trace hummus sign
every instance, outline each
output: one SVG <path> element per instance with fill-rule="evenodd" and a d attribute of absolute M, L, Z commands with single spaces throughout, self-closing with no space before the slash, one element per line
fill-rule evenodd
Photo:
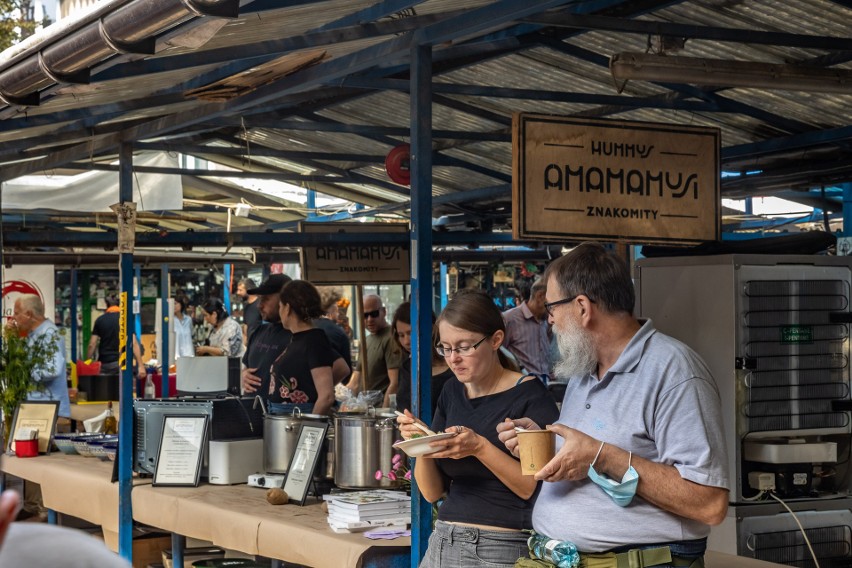
<path fill-rule="evenodd" d="M 714 128 L 522 114 L 513 116 L 513 230 L 515 239 L 556 239 L 575 238 L 644 243 L 697 243 L 720 238 L 720 132 Z"/>

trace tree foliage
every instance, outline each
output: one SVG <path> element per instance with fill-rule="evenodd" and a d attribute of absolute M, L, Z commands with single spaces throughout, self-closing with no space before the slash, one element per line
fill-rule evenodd
<path fill-rule="evenodd" d="M 12 45 L 33 34 L 38 27 L 50 25 L 50 20 L 46 17 L 41 22 L 34 19 L 32 0 L 0 0 L 0 50 L 4 50 Z"/>

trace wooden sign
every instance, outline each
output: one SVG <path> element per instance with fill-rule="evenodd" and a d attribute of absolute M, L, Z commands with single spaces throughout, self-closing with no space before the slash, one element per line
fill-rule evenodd
<path fill-rule="evenodd" d="M 693 244 L 720 238 L 720 131 L 714 128 L 526 114 L 515 114 L 513 118 L 513 230 L 515 239 L 574 239 L 647 243 L 676 243 Z"/>
<path fill-rule="evenodd" d="M 301 256 L 302 277 L 316 285 L 382 283 L 408 283 L 410 279 L 410 260 L 409 247 L 398 244 L 383 242 L 379 239 L 369 244 L 348 244 L 342 239 L 339 243 L 317 246 L 303 246 Z M 342 235 L 349 233 L 410 233 L 407 224 L 370 223 L 303 223 L 300 229 L 304 232 L 338 233 Z"/>

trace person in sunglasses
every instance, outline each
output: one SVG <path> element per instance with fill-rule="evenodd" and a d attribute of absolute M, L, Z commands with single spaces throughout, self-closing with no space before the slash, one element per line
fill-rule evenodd
<path fill-rule="evenodd" d="M 417 458 L 414 467 L 414 476 L 423 497 L 433 503 L 443 498 L 437 521 L 420 568 L 452 568 L 464 566 L 512 567 L 517 559 L 527 555 L 528 530 L 532 525 L 532 507 L 540 485 L 530 476 L 524 476 L 519 463 L 499 440 L 496 426 L 505 420 L 534 416 L 538 424 L 551 424 L 558 416 L 557 405 L 543 384 L 533 375 L 522 375 L 500 349 L 505 336 L 505 325 L 501 313 L 490 297 L 481 291 L 461 290 L 447 305 L 437 320 L 440 340 L 436 348 L 458 380 L 449 380 L 441 391 L 431 428 L 437 432 L 451 432 L 457 435 L 430 444 L 436 452 Z M 408 439 L 421 434 L 410 411 L 397 418 L 403 438 Z"/>
<path fill-rule="evenodd" d="M 364 379 L 364 391 L 381 391 L 384 395 L 383 406 L 388 407 L 390 395 L 395 394 L 398 388 L 399 370 L 402 363 L 402 352 L 393 341 L 392 337 L 391 328 L 387 320 L 387 311 L 380 296 L 370 294 L 363 298 L 363 315 L 366 329 L 369 333 L 363 343 L 366 350 L 367 367 Z M 355 370 L 346 386 L 356 395 L 361 389 L 361 370 Z"/>
<path fill-rule="evenodd" d="M 547 311 L 559 344 L 560 359 L 555 368 L 556 374 L 569 379 L 558 423 L 548 427 L 556 433 L 557 455 L 534 476 L 544 482 L 533 512 L 533 528 L 546 537 L 575 544 L 585 565 L 611 567 L 626 565 L 702 567 L 709 527 L 726 519 L 729 484 L 719 389 L 706 364 L 691 348 L 655 330 L 652 321 L 633 317 L 635 294 L 627 263 L 597 243 L 584 243 L 550 264 L 545 271 Z M 513 453 L 517 448 L 516 426 L 534 430 L 545 425 L 530 417 L 499 425 L 501 439 Z"/>

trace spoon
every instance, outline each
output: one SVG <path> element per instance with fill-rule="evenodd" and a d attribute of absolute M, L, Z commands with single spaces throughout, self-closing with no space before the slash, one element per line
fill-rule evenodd
<path fill-rule="evenodd" d="M 437 434 L 421 423 L 416 421 L 415 420 L 414 426 L 418 428 L 425 433 L 431 437 Z M 397 410 L 393 411 L 397 416 L 401 416 L 406 417 L 404 413 Z"/>

